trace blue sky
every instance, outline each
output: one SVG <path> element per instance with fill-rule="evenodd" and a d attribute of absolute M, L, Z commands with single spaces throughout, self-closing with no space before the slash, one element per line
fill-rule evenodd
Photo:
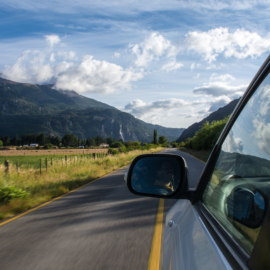
<path fill-rule="evenodd" d="M 68 1 L 47 1 L 43 2 L 9 0 L 11 1 L 0 1 L 0 70 L 1 76 L 15 81 L 41 84 L 54 83 L 57 89 L 74 90 L 83 95 L 107 103 L 131 114 L 145 121 L 169 127 L 186 127 L 200 120 L 237 97 L 241 96 L 270 51 L 269 1 L 154 1 Z"/>

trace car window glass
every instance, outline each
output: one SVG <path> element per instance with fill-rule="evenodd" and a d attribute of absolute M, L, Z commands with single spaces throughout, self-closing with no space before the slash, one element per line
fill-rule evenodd
<path fill-rule="evenodd" d="M 213 215 L 223 228 L 249 253 L 251 253 L 261 227 L 266 212 L 268 207 L 268 200 L 270 196 L 270 75 L 267 76 L 250 99 L 240 114 L 224 141 L 211 178 L 203 194 L 202 201 L 206 207 Z"/>

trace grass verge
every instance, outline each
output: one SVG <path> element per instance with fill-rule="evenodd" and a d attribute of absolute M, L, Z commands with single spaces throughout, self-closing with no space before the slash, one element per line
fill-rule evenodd
<path fill-rule="evenodd" d="M 11 165 L 8 175 L 5 173 L 5 169 L 3 165 L 0 165 L 0 189 L 8 190 L 10 194 L 4 194 L 2 198 L 0 192 L 0 219 L 7 218 L 24 211 L 48 200 L 61 195 L 92 181 L 97 178 L 102 176 L 129 164 L 134 158 L 142 153 L 139 149 L 128 153 L 124 153 L 113 156 L 104 157 L 97 159 L 90 159 L 85 157 L 69 160 L 67 164 L 62 162 L 61 160 L 54 162 L 52 167 L 49 162 L 48 173 L 44 168 L 41 175 L 39 169 L 31 168 L 20 169 L 18 174 L 15 165 Z M 143 151 L 143 153 L 153 153 L 161 151 L 164 148 L 157 148 Z M 24 194 L 21 198 L 18 194 Z M 7 200 L 4 198 L 10 198 Z"/>
<path fill-rule="evenodd" d="M 206 163 L 210 155 L 212 150 L 202 150 L 198 151 L 191 149 L 183 147 L 179 148 L 179 150 L 185 152 L 189 154 Z"/>

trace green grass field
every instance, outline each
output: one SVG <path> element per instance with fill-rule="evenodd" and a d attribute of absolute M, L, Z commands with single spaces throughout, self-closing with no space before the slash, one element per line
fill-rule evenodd
<path fill-rule="evenodd" d="M 20 168 L 28 169 L 31 168 L 35 169 L 39 169 L 40 167 L 40 159 L 42 162 L 42 167 L 46 168 L 45 167 L 46 163 L 46 157 L 47 159 L 49 164 L 51 163 L 51 159 L 53 159 L 53 163 L 59 161 L 57 162 L 62 162 L 62 158 L 63 159 L 65 163 L 65 155 L 45 155 L 21 156 L 17 155 L 19 156 L 10 156 L 4 157 L 6 156 L 0 156 L 0 164 L 4 165 L 5 160 L 8 160 L 10 164 L 16 166 L 17 161 Z M 70 161 L 70 156 L 73 161 L 75 157 L 82 158 L 91 158 L 92 154 L 83 155 L 73 154 L 68 154 L 67 156 L 69 161 Z"/>
<path fill-rule="evenodd" d="M 9 172 L 7 173 L 4 164 L 0 162 L 0 219 L 6 218 L 26 210 L 34 206 L 58 196 L 92 181 L 95 179 L 120 168 L 128 164 L 137 156 L 143 153 L 141 150 L 137 150 L 126 153 L 122 153 L 112 156 L 101 156 L 95 159 L 92 158 L 88 155 L 83 157 L 77 155 L 69 156 L 66 164 L 65 159 L 62 163 L 62 156 L 9 156 L 10 163 Z M 40 175 L 39 162 L 40 158 L 43 158 L 43 166 L 45 158 L 50 158 L 53 157 L 53 167 L 48 159 L 48 170 L 46 170 L 44 165 Z M 157 149 L 144 150 L 143 154 L 150 153 L 160 152 L 164 148 L 155 148 Z M 15 163 L 21 158 L 21 166 L 18 173 Z M 3 157 L 2 162 L 5 162 Z"/>

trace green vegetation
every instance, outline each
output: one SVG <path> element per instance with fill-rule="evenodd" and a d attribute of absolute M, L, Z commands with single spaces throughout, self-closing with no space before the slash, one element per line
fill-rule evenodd
<path fill-rule="evenodd" d="M 215 121 L 211 122 L 212 123 L 206 122 L 204 123 L 199 131 L 194 134 L 196 135 L 192 138 L 193 139 L 189 138 L 184 141 L 183 147 L 193 149 L 197 151 L 202 150 L 211 150 L 214 146 L 229 118 L 229 116 L 224 119 L 219 121 Z"/>
<path fill-rule="evenodd" d="M 4 141 L 0 140 L 0 146 L 3 146 L 3 142 Z"/>
<path fill-rule="evenodd" d="M 128 164 L 137 156 L 142 153 L 141 150 L 136 150 L 125 153 L 119 153 L 116 149 L 112 149 L 118 152 L 118 154 L 111 156 L 99 155 L 96 159 L 90 158 L 90 156 L 80 157 L 75 156 L 63 163 L 61 159 L 54 160 L 53 167 L 49 161 L 48 164 L 48 173 L 43 166 L 41 175 L 39 169 L 29 167 L 21 168 L 18 174 L 15 164 L 10 165 L 9 173 L 6 173 L 4 165 L 0 163 L 0 218 L 6 218 L 20 212 L 65 193 L 71 190 L 90 182 L 95 179 L 115 170 Z M 164 148 L 156 147 L 143 153 L 152 153 L 161 151 Z M 22 158 L 29 158 L 37 159 L 37 156 L 31 157 L 25 157 Z"/>
<path fill-rule="evenodd" d="M 167 144 L 167 140 L 166 140 L 165 136 L 160 136 L 158 142 L 158 143 L 164 145 L 162 144 Z"/>
<path fill-rule="evenodd" d="M 157 131 L 158 130 L 154 129 L 153 142 L 151 143 L 155 144 L 158 144 L 157 135 Z"/>

